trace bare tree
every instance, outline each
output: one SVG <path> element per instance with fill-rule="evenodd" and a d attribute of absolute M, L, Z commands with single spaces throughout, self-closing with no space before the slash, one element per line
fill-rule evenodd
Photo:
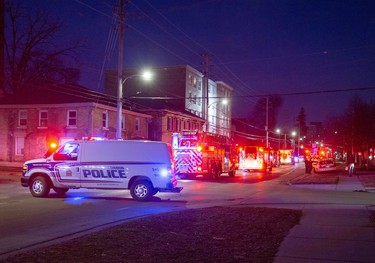
<path fill-rule="evenodd" d="M 58 35 L 62 29 L 62 23 L 53 19 L 46 13 L 39 10 L 32 14 L 28 13 L 22 2 L 11 0 L 5 1 L 5 37 L 4 41 L 5 55 L 5 81 L 6 85 L 0 88 L 7 94 L 16 94 L 41 84 L 52 83 L 77 82 L 79 78 L 79 71 L 66 66 L 66 63 L 77 64 L 77 52 L 84 46 L 81 42 L 77 41 L 64 47 L 58 46 Z"/>

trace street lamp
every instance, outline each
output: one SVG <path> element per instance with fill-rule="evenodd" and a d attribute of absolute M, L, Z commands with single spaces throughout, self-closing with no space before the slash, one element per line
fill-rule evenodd
<path fill-rule="evenodd" d="M 280 129 L 276 129 L 276 132 L 279 136 L 278 144 L 279 144 L 278 148 L 280 151 L 280 136 L 281 130 Z"/>
<path fill-rule="evenodd" d="M 151 80 L 153 76 L 152 72 L 146 70 L 139 74 L 135 74 L 128 76 L 123 79 L 123 76 L 119 77 L 118 83 L 118 87 L 117 108 L 117 116 L 116 121 L 117 119 L 116 126 L 116 139 L 121 141 L 122 137 L 122 108 L 123 90 L 123 86 L 127 80 L 132 78 L 135 77 L 139 77 L 144 80 L 146 81 L 150 81 Z"/>

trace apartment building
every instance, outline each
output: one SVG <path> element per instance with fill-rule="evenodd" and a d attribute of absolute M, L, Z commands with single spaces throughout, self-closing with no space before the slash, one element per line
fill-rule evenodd
<path fill-rule="evenodd" d="M 233 89 L 225 83 L 220 81 L 216 82 L 210 79 L 205 78 L 201 72 L 187 65 L 166 67 L 152 68 L 154 79 L 148 83 L 144 83 L 139 76 L 140 73 L 133 69 L 124 70 L 123 79 L 127 79 L 123 84 L 124 96 L 129 99 L 150 109 L 161 109 L 177 111 L 182 114 L 189 113 L 203 120 L 204 124 L 202 129 L 209 132 L 218 134 L 226 137 L 230 137 L 231 117 L 231 105 L 230 103 Z M 117 70 L 107 70 L 105 76 L 104 92 L 112 96 L 117 96 Z M 225 105 L 222 103 L 224 100 L 229 102 Z"/>
<path fill-rule="evenodd" d="M 37 89 L 22 95 L 0 98 L 0 145 L 0 161 L 23 161 L 34 158 L 42 157 L 46 151 L 50 142 L 63 143 L 69 140 L 81 139 L 85 137 L 100 137 L 114 140 L 116 136 L 116 106 L 114 100 L 88 90 L 78 86 L 61 86 Z M 148 124 L 153 116 L 143 113 L 122 109 L 122 139 L 148 139 Z"/>

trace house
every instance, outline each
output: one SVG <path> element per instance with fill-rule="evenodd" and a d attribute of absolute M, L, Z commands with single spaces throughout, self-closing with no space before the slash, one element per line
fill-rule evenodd
<path fill-rule="evenodd" d="M 23 161 L 34 158 L 42 157 L 48 148 L 49 142 L 63 143 L 68 140 L 81 139 L 85 137 L 101 137 L 113 140 L 116 136 L 116 98 L 92 91 L 77 85 L 55 85 L 57 86 L 39 87 L 16 96 L 0 97 L 0 145 L 0 161 Z M 125 108 L 122 112 L 122 139 L 148 139 L 148 124 L 153 116 L 148 114 L 137 112 Z"/>

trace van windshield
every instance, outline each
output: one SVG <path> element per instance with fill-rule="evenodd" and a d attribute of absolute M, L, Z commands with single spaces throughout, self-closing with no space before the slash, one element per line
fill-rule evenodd
<path fill-rule="evenodd" d="M 79 149 L 79 144 L 77 143 L 65 143 L 54 155 L 54 159 L 57 160 L 77 160 Z"/>

